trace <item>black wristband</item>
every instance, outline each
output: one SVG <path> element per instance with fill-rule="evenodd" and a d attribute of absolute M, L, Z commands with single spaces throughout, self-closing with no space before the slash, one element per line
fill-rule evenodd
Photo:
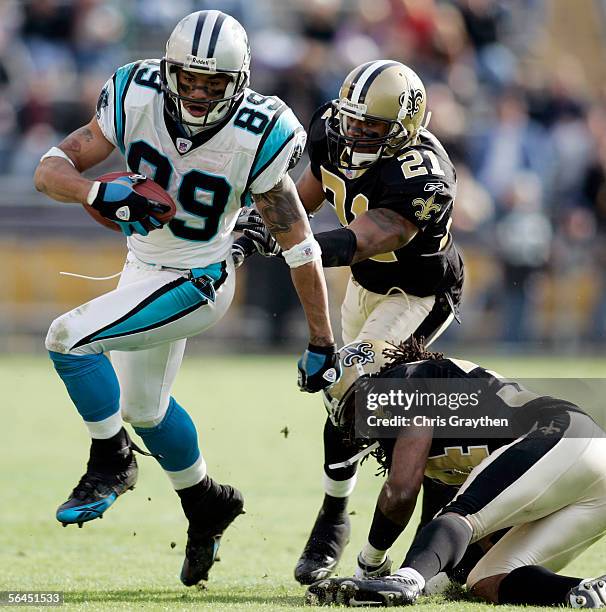
<path fill-rule="evenodd" d="M 329 267 L 350 266 L 357 249 L 357 239 L 355 233 L 347 227 L 320 233 L 315 235 L 316 240 L 320 245 L 322 252 L 322 263 L 324 267 Z"/>
<path fill-rule="evenodd" d="M 308 350 L 315 353 L 326 355 L 332 355 L 336 353 L 336 343 L 328 346 L 320 346 L 309 343 L 308 346 Z"/>

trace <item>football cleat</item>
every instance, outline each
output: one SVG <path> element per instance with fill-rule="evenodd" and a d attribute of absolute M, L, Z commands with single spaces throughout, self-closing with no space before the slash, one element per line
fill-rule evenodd
<path fill-rule="evenodd" d="M 381 564 L 375 565 L 368 564 L 363 561 L 359 553 L 357 560 L 357 566 L 353 576 L 358 579 L 365 579 L 381 577 L 390 575 L 392 563 L 391 559 L 387 556 Z"/>
<path fill-rule="evenodd" d="M 217 555 L 222 535 L 225 530 L 239 515 L 244 513 L 243 507 L 244 503 L 242 494 L 236 489 L 228 485 L 219 485 L 222 493 L 221 497 L 214 499 L 209 503 L 202 505 L 199 520 L 190 520 L 185 557 L 180 576 L 181 582 L 186 586 L 193 586 L 202 581 L 208 580 L 209 571 L 217 559 Z M 216 518 L 209 524 L 209 515 Z"/>
<path fill-rule="evenodd" d="M 328 518 L 322 509 L 320 511 L 304 549 L 296 565 L 294 572 L 295 579 L 302 585 L 310 585 L 319 580 L 330 577 L 335 570 L 345 548 L 348 543 L 351 529 L 348 514 L 339 515 L 337 519 Z"/>
<path fill-rule="evenodd" d="M 92 448 L 91 453 L 87 466 L 87 470 L 66 501 L 57 508 L 56 515 L 57 520 L 62 523 L 64 527 L 70 524 L 77 524 L 81 528 L 83 523 L 96 519 L 102 518 L 104 512 L 115 502 L 118 497 L 128 490 L 134 489 L 138 474 L 138 466 L 129 441 L 127 437 L 127 445 L 116 454 L 118 462 L 114 456 L 105 466 L 101 457 L 99 457 Z"/>
<path fill-rule="evenodd" d="M 567 602 L 570 607 L 579 609 L 584 608 L 589 609 L 606 608 L 606 575 L 593 579 L 586 579 L 580 582 L 580 584 L 570 590 L 567 596 Z"/>
<path fill-rule="evenodd" d="M 397 575 L 371 579 L 343 578 L 331 578 L 319 581 L 308 587 L 305 600 L 308 605 L 343 605 L 351 607 L 387 607 L 408 605 L 413 604 L 421 593 L 418 584 L 413 580 Z"/>

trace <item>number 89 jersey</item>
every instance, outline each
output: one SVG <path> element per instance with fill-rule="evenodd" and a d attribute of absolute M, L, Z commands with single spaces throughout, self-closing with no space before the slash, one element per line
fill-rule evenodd
<path fill-rule="evenodd" d="M 121 151 L 126 160 L 128 170 L 148 176 L 169 192 L 177 206 L 177 214 L 167 225 L 144 236 L 136 234 L 128 238 L 128 248 L 143 262 L 178 268 L 204 267 L 229 257 L 232 241 L 231 235 L 240 207 L 252 204 L 251 194 L 265 193 L 281 180 L 290 167 L 297 162 L 305 145 L 306 134 L 291 110 L 279 98 L 262 96 L 247 88 L 242 100 L 219 126 L 192 134 L 175 122 L 164 110 L 164 97 L 160 88 L 159 60 L 145 60 L 121 67 L 104 86 L 97 105 L 97 120 L 105 137 Z"/>

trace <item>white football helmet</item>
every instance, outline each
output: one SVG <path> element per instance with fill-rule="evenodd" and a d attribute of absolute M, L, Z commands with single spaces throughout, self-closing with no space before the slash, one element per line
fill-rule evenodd
<path fill-rule="evenodd" d="M 221 122 L 228 114 L 241 97 L 249 82 L 250 70 L 250 49 L 246 32 L 236 19 L 218 10 L 206 10 L 192 13 L 181 20 L 174 29 L 167 42 L 165 55 L 161 61 L 161 78 L 167 112 L 179 123 L 199 128 L 210 128 Z M 203 117 L 195 117 L 184 108 L 183 101 L 201 104 L 198 100 L 179 95 L 177 75 L 179 69 L 206 74 L 225 74 L 231 79 L 226 88 L 223 98 L 208 103 L 209 110 Z"/>

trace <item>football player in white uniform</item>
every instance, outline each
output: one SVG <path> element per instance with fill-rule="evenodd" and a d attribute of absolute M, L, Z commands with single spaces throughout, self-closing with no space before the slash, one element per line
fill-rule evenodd
<path fill-rule="evenodd" d="M 606 533 L 606 432 L 586 413 L 570 401 L 535 394 L 518 384 L 474 363 L 428 352 L 413 340 L 397 349 L 379 340 L 350 343 L 342 349 L 344 372 L 340 381 L 325 391 L 326 405 L 332 420 L 355 446 L 354 426 L 365 418 L 355 415 L 360 376 L 365 380 L 370 395 L 373 374 L 395 390 L 436 389 L 430 381 L 447 379 L 461 389 L 477 392 L 481 413 L 461 408 L 455 418 L 472 416 L 501 417 L 512 429 L 485 428 L 482 436 L 477 428 L 455 429 L 449 438 L 440 421 L 444 414 L 439 412 L 438 425 L 414 425 L 420 413 L 412 410 L 412 425 L 404 426 L 390 437 L 363 441 L 361 454 L 371 452 L 389 473 L 377 500 L 367 542 L 359 554 L 354 578 L 325 578 L 308 588 L 309 603 L 340 603 L 352 606 L 394 606 L 414 603 L 428 582 L 443 571 L 465 582 L 474 595 L 493 603 L 598 608 L 606 607 L 606 576 L 591 579 L 555 574 Z M 424 475 L 460 487 L 455 498 L 418 532 L 400 568 L 392 573 L 388 551 L 410 521 Z"/>
<path fill-rule="evenodd" d="M 204 331 L 224 315 L 234 295 L 234 266 L 231 253 L 233 229 L 241 206 L 255 205 L 285 252 L 310 327 L 310 345 L 299 362 L 299 385 L 306 391 L 318 391 L 338 378 L 340 371 L 329 320 L 320 252 L 288 171 L 304 149 L 306 134 L 291 110 L 279 98 L 262 96 L 248 88 L 250 53 L 246 32 L 234 18 L 216 10 L 193 12 L 179 22 L 168 40 L 164 59 L 139 61 L 119 68 L 104 87 L 98 101 L 96 117 L 43 156 L 35 174 L 35 187 L 57 201 L 83 203 L 119 225 L 128 238 L 128 256 L 117 288 L 55 319 L 45 341 L 57 372 L 90 432 L 92 443 L 86 472 L 56 515 L 63 525 L 99 519 L 118 497 L 137 482 L 137 466 L 123 421 L 129 422 L 164 469 L 179 496 L 189 524 L 187 550 L 180 580 L 188 586 L 207 578 L 223 530 L 242 512 L 243 498 L 237 489 L 216 483 L 208 476 L 193 421 L 170 393 L 185 350 L 186 338 Z M 89 180 L 80 174 L 105 159 L 117 147 L 123 154 L 129 172 L 147 175 L 171 194 L 177 205 L 177 215 L 164 227 L 154 218 L 155 205 L 132 189 L 136 178 L 123 177 L 107 184 Z M 111 363 L 105 354 L 112 351 Z"/>

